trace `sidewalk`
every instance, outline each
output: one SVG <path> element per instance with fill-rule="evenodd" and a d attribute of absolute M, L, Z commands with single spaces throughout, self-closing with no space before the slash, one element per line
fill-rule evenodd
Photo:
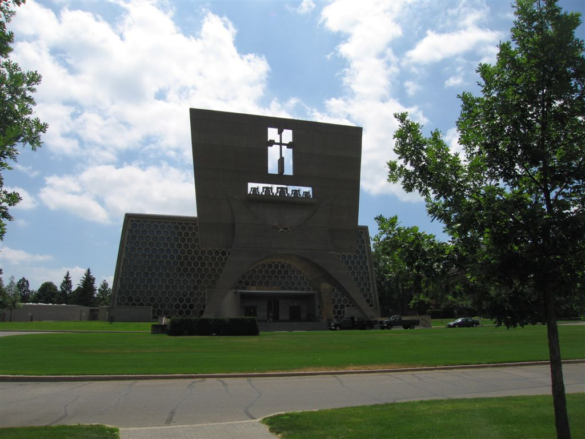
<path fill-rule="evenodd" d="M 277 437 L 269 432 L 268 427 L 256 420 L 233 422 L 184 426 L 153 427 L 147 428 L 120 428 L 120 439 L 273 439 Z"/>

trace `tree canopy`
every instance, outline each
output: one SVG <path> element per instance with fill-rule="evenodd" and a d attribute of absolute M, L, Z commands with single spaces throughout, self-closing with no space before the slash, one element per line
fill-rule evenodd
<path fill-rule="evenodd" d="M 428 213 L 443 222 L 449 235 L 467 261 L 467 277 L 480 287 L 481 299 L 498 323 L 513 326 L 535 318 L 546 318 L 551 358 L 556 420 L 558 437 L 570 437 L 564 395 L 556 319 L 557 305 L 583 293 L 585 260 L 585 65 L 583 41 L 574 36 L 580 21 L 579 14 L 563 13 L 556 1 L 518 0 L 515 6 L 516 19 L 509 42 L 500 43 L 496 65 L 479 64 L 481 95 L 461 94 L 462 108 L 457 125 L 463 156 L 451 152 L 438 131 L 433 131 L 428 138 L 423 135 L 420 125 L 408 119 L 407 113 L 396 115 L 401 126 L 395 135 L 395 149 L 400 161 L 389 162 L 389 181 L 401 181 L 406 191 L 419 191 L 426 201 Z"/>
<path fill-rule="evenodd" d="M 46 132 L 48 125 L 32 115 L 35 102 L 32 96 L 41 81 L 41 76 L 35 71 L 24 71 L 14 62 L 8 58 L 12 50 L 11 45 L 14 40 L 14 34 L 7 29 L 7 25 L 11 20 L 15 13 L 13 6 L 20 6 L 25 0 L 1 0 L 0 5 L 0 165 L 0 240 L 2 240 L 6 232 L 6 222 L 13 219 L 9 212 L 9 208 L 17 204 L 22 199 L 17 192 L 10 192 L 4 189 L 3 171 L 11 169 L 10 162 L 16 161 L 19 154 L 19 146 L 30 146 L 33 151 L 42 145 L 40 135 Z"/>

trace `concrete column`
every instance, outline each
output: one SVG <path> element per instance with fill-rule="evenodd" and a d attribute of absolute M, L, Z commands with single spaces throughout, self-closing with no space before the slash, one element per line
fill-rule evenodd
<path fill-rule="evenodd" d="M 319 301 L 321 308 L 322 313 L 325 319 L 329 323 L 334 320 L 332 297 L 334 291 L 334 287 L 327 283 L 321 283 L 319 290 Z"/>

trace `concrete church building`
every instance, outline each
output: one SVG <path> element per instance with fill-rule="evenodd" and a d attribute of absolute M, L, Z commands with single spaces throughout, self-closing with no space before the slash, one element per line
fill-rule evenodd
<path fill-rule="evenodd" d="M 370 318 L 379 316 L 379 307 L 371 261 L 368 228 L 358 225 L 362 128 L 288 119 L 191 109 L 190 114 L 198 217 L 125 214 L 114 282 L 112 304 L 114 308 L 152 307 L 152 316 L 255 316 L 260 320 L 307 322 L 328 321 L 351 314 Z"/>

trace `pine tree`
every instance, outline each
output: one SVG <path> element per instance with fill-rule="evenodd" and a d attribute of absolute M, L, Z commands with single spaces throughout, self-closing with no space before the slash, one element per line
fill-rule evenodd
<path fill-rule="evenodd" d="M 75 304 L 83 306 L 95 306 L 96 299 L 96 295 L 95 278 L 91 273 L 89 267 L 80 281 L 78 288 L 75 289 L 74 295 L 76 300 Z"/>
<path fill-rule="evenodd" d="M 59 303 L 67 304 L 73 299 L 72 295 L 73 291 L 72 282 L 69 271 L 67 271 L 60 285 L 59 294 Z"/>

